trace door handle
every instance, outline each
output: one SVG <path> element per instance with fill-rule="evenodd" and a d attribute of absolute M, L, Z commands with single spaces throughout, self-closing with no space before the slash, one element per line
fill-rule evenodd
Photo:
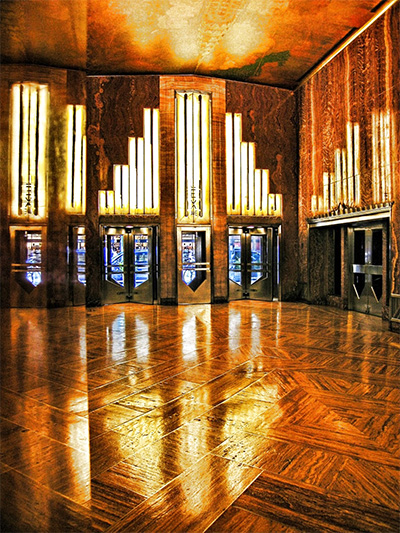
<path fill-rule="evenodd" d="M 353 288 L 356 294 L 358 300 L 359 298 L 360 300 L 360 296 L 359 295 L 356 287 L 354 283 L 353 285 Z"/>
<path fill-rule="evenodd" d="M 374 288 L 372 286 L 370 287 L 375 299 L 378 304 L 379 302 L 379 301 L 376 295 Z"/>

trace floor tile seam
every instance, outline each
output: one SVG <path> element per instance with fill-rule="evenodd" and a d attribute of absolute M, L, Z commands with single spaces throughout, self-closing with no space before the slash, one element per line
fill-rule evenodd
<path fill-rule="evenodd" d="M 349 381 L 345 379 L 347 377 L 353 380 L 352 386 L 354 386 L 354 380 L 356 380 L 356 383 L 372 385 L 380 385 L 392 387 L 394 389 L 400 389 L 400 380 L 393 378 L 387 378 L 387 376 L 372 374 L 374 373 L 368 373 L 361 371 L 337 370 L 337 369 L 320 366 L 319 371 L 324 375 L 328 375 L 340 378 L 342 377 L 345 381 Z"/>
<path fill-rule="evenodd" d="M 74 391 L 82 393 L 83 392 L 85 392 L 80 389 L 76 389 L 75 387 L 72 387 L 58 381 L 51 380 L 43 377 L 38 374 L 34 373 L 34 374 L 30 373 L 29 375 L 40 378 L 42 380 L 48 382 L 38 387 L 28 388 L 27 390 L 21 391 L 11 389 L 9 386 L 3 384 L 2 383 L 1 388 L 7 390 L 7 391 L 16 393 L 21 394 L 26 394 L 35 390 L 40 389 L 44 387 L 48 387 L 50 383 L 51 384 L 61 386 Z"/>
<path fill-rule="evenodd" d="M 82 419 L 79 421 L 86 421 L 87 415 L 82 415 L 77 413 L 73 411 L 66 411 L 65 409 L 61 409 L 61 408 L 50 404 L 42 400 L 39 400 L 35 398 L 26 395 L 28 400 L 33 401 L 39 404 L 37 407 L 42 407 L 40 406 L 46 407 L 59 412 L 65 415 L 69 416 L 73 416 Z M 27 411 L 25 410 L 22 411 L 11 416 L 13 416 L 13 417 L 23 413 Z M 5 417 L 1 414 L 0 417 L 2 416 L 5 418 L 11 419 L 10 418 L 9 416 Z M 24 396 L 20 393 L 17 393 L 22 396 Z M 13 392 L 15 391 L 11 391 L 9 392 Z"/>
<path fill-rule="evenodd" d="M 119 523 L 127 519 L 132 515 L 132 519 L 138 511 L 138 507 L 142 506 L 144 507 L 149 503 L 147 503 L 150 498 L 155 498 L 159 492 L 167 490 L 169 485 L 176 483 L 177 479 L 181 477 L 186 476 L 192 472 L 195 469 L 197 465 L 207 457 L 212 456 L 217 457 L 221 460 L 221 457 L 208 452 L 201 457 L 193 464 L 189 467 L 183 471 L 160 488 L 142 502 L 130 510 L 127 514 L 120 518 L 111 527 L 107 529 L 104 533 L 112 533 L 114 528 L 118 527 Z M 242 495 L 255 480 L 254 480 L 248 484 L 241 494 Z M 261 470 L 255 479 L 256 479 L 262 474 Z M 255 470 L 259 470 L 260 469 L 253 467 L 249 467 Z M 218 517 L 221 516 L 226 509 L 224 509 Z M 226 461 L 230 461 L 228 458 Z"/>
<path fill-rule="evenodd" d="M 26 426 L 19 423 L 13 421 L 4 417 L 0 416 L 0 421 L 2 417 L 3 418 L 25 430 L 27 430 L 23 433 L 29 432 L 33 432 L 37 436 L 45 438 L 62 446 L 68 449 L 71 449 L 75 451 L 80 453 L 85 452 L 89 451 L 85 448 L 86 449 L 76 448 L 78 447 L 68 445 L 56 439 L 38 431 L 27 427 Z M 4 441 L 4 436 L 0 440 Z"/>
<path fill-rule="evenodd" d="M 337 499 L 340 499 L 340 506 L 347 502 L 347 508 L 356 510 L 359 507 L 363 507 L 365 511 L 369 509 L 371 513 L 379 514 L 380 512 L 384 513 L 390 512 L 393 516 L 399 512 L 399 507 L 390 507 L 382 503 L 372 502 L 365 499 L 360 499 L 353 496 L 348 496 L 338 490 L 323 488 L 301 481 L 297 481 L 280 475 L 264 471 L 260 474 L 263 482 L 265 479 L 270 480 L 274 483 L 280 483 L 281 481 L 285 484 L 291 487 L 312 493 L 317 494 L 319 497 L 329 499 L 333 496 Z M 399 520 L 399 526 L 400 524 L 400 514 L 398 514 Z"/>
<path fill-rule="evenodd" d="M 256 436 L 260 436 L 267 439 L 270 438 L 284 442 L 314 449 L 320 450 L 353 459 L 358 460 L 360 459 L 361 455 L 365 455 L 365 451 L 370 452 L 372 451 L 368 448 L 360 446 L 353 443 L 349 444 L 339 441 L 333 441 L 334 445 L 336 443 L 345 446 L 350 449 L 338 451 L 337 449 L 331 447 L 327 447 L 327 443 L 316 443 L 313 435 L 313 439 L 305 443 L 302 438 L 298 441 L 294 441 L 292 437 L 286 437 L 283 435 L 278 435 L 276 434 L 268 436 L 262 433 L 258 433 L 254 430 L 246 429 L 246 432 Z M 385 450 L 377 449 L 371 450 L 378 455 L 389 456 L 385 462 L 368 458 L 368 461 L 379 466 L 393 468 L 400 471 L 400 457 L 393 458 L 391 454 Z M 358 450 L 362 453 L 352 453 L 353 448 Z M 283 431 L 278 428 L 278 432 Z M 270 428 L 274 430 L 277 428 Z M 301 437 L 301 434 L 297 435 Z"/>
<path fill-rule="evenodd" d="M 17 469 L 13 467 L 9 467 L 11 468 L 5 473 L 12 471 L 25 478 L 29 479 L 29 481 L 35 484 L 37 490 L 43 490 L 50 495 L 54 494 L 58 497 L 60 497 L 69 501 L 80 508 L 80 513 L 85 514 L 81 511 L 91 512 L 84 505 L 85 502 L 82 503 L 75 500 L 69 496 L 50 487 L 40 482 L 32 476 Z"/>

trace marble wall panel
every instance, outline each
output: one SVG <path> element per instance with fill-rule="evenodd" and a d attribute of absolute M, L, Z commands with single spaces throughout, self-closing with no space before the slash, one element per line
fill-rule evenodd
<path fill-rule="evenodd" d="M 288 90 L 230 81 L 227 82 L 226 112 L 242 113 L 242 141 L 256 142 L 256 168 L 265 168 L 270 170 L 270 192 L 275 193 L 281 193 L 283 197 L 282 232 L 280 265 L 281 271 L 281 295 L 283 300 L 295 298 L 298 291 L 298 277 L 297 216 L 297 185 L 298 165 L 297 152 L 298 148 L 297 139 L 297 112 L 296 99 L 293 92 Z M 263 217 L 262 223 L 268 225 L 272 221 L 267 217 Z"/>
<path fill-rule="evenodd" d="M 372 176 L 373 172 L 373 113 L 390 115 L 390 168 L 392 189 L 391 236 L 391 264 L 392 274 L 390 291 L 400 293 L 400 258 L 399 254 L 400 228 L 400 183 L 399 150 L 400 129 L 399 120 L 399 90 L 400 86 L 399 67 L 400 62 L 399 53 L 400 48 L 399 29 L 400 5 L 397 3 L 310 79 L 298 90 L 299 106 L 299 155 L 300 161 L 299 184 L 299 209 L 300 281 L 305 290 L 302 296 L 306 296 L 308 270 L 312 268 L 308 261 L 307 232 L 307 218 L 311 216 L 311 195 L 322 194 L 322 172 L 334 172 L 334 153 L 337 148 L 346 148 L 346 125 L 348 121 L 360 124 L 361 207 L 365 209 L 373 206 Z"/>

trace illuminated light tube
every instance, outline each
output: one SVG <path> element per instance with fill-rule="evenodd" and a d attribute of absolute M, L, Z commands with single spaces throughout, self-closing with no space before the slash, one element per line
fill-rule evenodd
<path fill-rule="evenodd" d="M 335 205 L 335 175 L 332 173 L 331 172 L 329 176 L 330 184 L 330 209 L 333 209 Z"/>
<path fill-rule="evenodd" d="M 355 122 L 353 131 L 354 137 L 354 197 L 355 205 L 359 206 L 361 202 L 360 179 L 360 143 L 359 128 L 359 124 Z"/>
<path fill-rule="evenodd" d="M 342 173 L 341 181 L 342 193 L 342 199 L 343 203 L 347 206 L 348 204 L 347 179 L 347 169 L 346 154 L 346 150 L 342 148 L 342 167 L 341 165 Z"/>
<path fill-rule="evenodd" d="M 75 154 L 74 161 L 75 165 L 74 172 L 74 200 L 73 207 L 76 212 L 81 212 L 82 208 L 81 197 L 82 199 L 82 178 L 81 174 L 82 166 L 82 139 L 83 121 L 82 106 L 76 106 L 76 110 L 75 113 L 76 117 L 75 140 Z"/>
<path fill-rule="evenodd" d="M 323 213 L 324 211 L 324 201 L 323 196 L 318 196 L 318 211 L 319 213 Z"/>
<path fill-rule="evenodd" d="M 20 138 L 21 134 L 20 127 L 20 121 L 21 109 L 20 105 L 21 91 L 21 85 L 17 84 L 13 85 L 11 90 L 12 108 L 12 120 L 11 159 L 11 192 L 12 196 L 11 205 L 11 209 L 12 215 L 17 216 L 19 213 L 19 192 L 20 164 Z"/>
<path fill-rule="evenodd" d="M 211 152 L 210 133 L 210 98 L 208 94 L 203 94 L 201 101 L 201 123 L 202 127 L 201 140 L 201 152 L 202 156 L 201 175 L 201 181 L 200 188 L 202 196 L 202 201 L 200 207 L 200 214 L 204 221 L 208 221 L 210 216 L 210 163 L 211 157 L 210 150 Z"/>
<path fill-rule="evenodd" d="M 37 167 L 37 162 L 36 141 L 38 134 L 37 127 L 38 119 L 37 115 L 38 107 L 38 92 L 37 87 L 32 85 L 30 88 L 29 111 L 28 156 L 28 182 L 31 188 L 30 197 L 31 195 L 31 203 L 29 213 L 32 214 L 38 214 L 37 209 L 37 199 L 34 193 L 36 189 L 37 173 L 36 175 Z"/>
<path fill-rule="evenodd" d="M 193 184 L 193 94 L 189 93 L 188 92 L 186 100 L 186 179 L 187 201 L 185 215 L 187 216 L 191 216 L 191 191 Z"/>
<path fill-rule="evenodd" d="M 121 196 L 122 200 L 121 207 L 121 214 L 129 214 L 129 202 L 130 198 L 129 191 L 129 165 L 121 165 Z"/>
<path fill-rule="evenodd" d="M 74 105 L 67 105 L 67 185 L 66 189 L 67 199 L 67 209 L 68 211 L 72 210 L 73 206 L 73 152 L 74 148 L 73 143 L 74 138 L 73 135 L 73 129 Z"/>
<path fill-rule="evenodd" d="M 153 191 L 152 182 L 152 158 L 152 147 L 151 140 L 152 142 L 151 125 L 151 109 L 145 107 L 144 112 L 144 134 L 143 138 L 144 146 L 144 213 L 152 213 L 153 202 L 152 191 Z"/>
<path fill-rule="evenodd" d="M 114 191 L 107 190 L 106 193 L 106 207 L 107 213 L 105 214 L 115 214 L 115 198 Z"/>
<path fill-rule="evenodd" d="M 263 169 L 261 170 L 262 178 L 262 214 L 266 215 L 268 214 L 269 204 L 269 170 L 267 169 Z"/>
<path fill-rule="evenodd" d="M 121 172 L 121 165 L 114 165 L 113 168 L 113 186 L 115 197 L 115 210 L 116 214 L 120 214 L 121 213 L 122 203 L 122 195 Z"/>
<path fill-rule="evenodd" d="M 186 216 L 186 199 L 187 185 L 186 181 L 185 138 L 185 99 L 183 94 L 176 93 L 176 111 L 177 123 L 176 131 L 177 153 L 177 171 L 178 193 L 178 218 L 181 219 Z"/>
<path fill-rule="evenodd" d="M 312 195 L 311 198 L 311 211 L 312 213 L 316 213 L 318 209 L 318 205 L 317 204 L 318 200 L 317 195 Z"/>
<path fill-rule="evenodd" d="M 326 214 L 329 210 L 330 206 L 329 198 L 330 194 L 329 179 L 329 173 L 324 171 L 323 176 L 323 209 Z"/>
<path fill-rule="evenodd" d="M 19 209 L 19 214 L 25 215 L 30 213 L 26 211 L 26 195 L 29 185 L 28 186 L 29 180 L 29 110 L 30 86 L 25 83 L 22 87 L 22 103 L 23 107 L 22 134 L 22 162 L 20 172 L 20 185 L 21 193 Z"/>
<path fill-rule="evenodd" d="M 255 182 L 255 143 L 251 142 L 252 143 L 248 143 L 248 213 L 254 216 L 255 212 L 254 196 Z"/>
<path fill-rule="evenodd" d="M 232 113 L 226 113 L 225 131 L 226 141 L 226 169 L 227 191 L 227 213 L 232 215 L 233 211 L 233 200 L 234 202 L 233 193 L 233 126 Z"/>
<path fill-rule="evenodd" d="M 391 200 L 391 152 L 390 148 L 391 134 L 390 130 L 391 126 L 391 121 L 390 112 L 388 109 L 384 115 L 385 133 L 384 137 L 385 139 L 384 149 L 385 153 L 386 178 L 385 196 L 382 199 L 382 201 L 387 201 Z"/>
<path fill-rule="evenodd" d="M 137 207 L 137 171 L 136 148 L 136 138 L 128 138 L 128 156 L 129 170 L 130 208 L 130 214 L 135 214 Z"/>
<path fill-rule="evenodd" d="M 342 181 L 341 162 L 341 150 L 336 148 L 335 153 L 335 206 L 337 206 L 341 201 L 341 185 Z"/>
<path fill-rule="evenodd" d="M 46 216 L 46 192 L 47 188 L 46 179 L 46 154 L 48 118 L 48 105 L 49 91 L 47 85 L 41 85 L 39 88 L 39 109 L 38 132 L 38 151 L 37 158 L 38 180 L 38 215 L 43 218 Z"/>
<path fill-rule="evenodd" d="M 200 213 L 200 208 L 199 204 L 200 196 L 200 153 L 201 149 L 200 142 L 201 144 L 200 131 L 200 103 L 198 94 L 193 94 L 193 108 L 192 127 L 193 127 L 192 134 L 192 163 L 193 167 L 192 174 L 193 178 L 192 189 L 190 192 L 191 204 L 191 211 L 194 210 L 191 214 L 198 217 Z"/>
<path fill-rule="evenodd" d="M 86 210 L 86 151 L 87 149 L 86 136 L 83 136 L 82 143 L 82 213 L 85 214 Z"/>
<path fill-rule="evenodd" d="M 98 190 L 98 207 L 100 215 L 102 215 L 106 214 L 106 208 L 107 210 L 106 201 L 107 203 L 106 196 L 106 192 L 108 192 L 104 190 L 100 190 L 99 192 Z"/>
<path fill-rule="evenodd" d="M 139 213 L 144 213 L 144 145 L 143 138 L 137 138 L 137 208 Z"/>
<path fill-rule="evenodd" d="M 241 114 L 235 113 L 234 116 L 234 144 L 233 148 L 234 156 L 234 205 L 233 214 L 241 214 L 241 196 L 242 192 L 241 187 L 241 149 L 242 129 Z"/>
<path fill-rule="evenodd" d="M 241 146 L 241 197 L 242 203 L 241 210 L 241 214 L 249 214 L 248 205 L 249 200 L 248 195 L 248 143 L 242 141 Z"/>
<path fill-rule="evenodd" d="M 354 205 L 354 177 L 353 154 L 353 126 L 351 122 L 347 122 L 346 127 L 347 152 L 347 173 L 348 185 L 347 189 L 348 193 L 348 201 L 349 205 Z"/>
<path fill-rule="evenodd" d="M 380 200 L 381 198 L 381 202 L 385 196 L 386 188 L 386 175 L 385 156 L 385 152 L 384 148 L 385 144 L 385 133 L 384 116 L 382 112 L 380 112 L 380 167 L 381 189 L 381 195 Z"/>
<path fill-rule="evenodd" d="M 255 208 L 255 215 L 259 216 L 263 214 L 262 211 L 262 192 L 261 173 L 261 169 L 255 169 L 254 172 L 254 186 Z"/>
<path fill-rule="evenodd" d="M 153 213 L 159 213 L 159 138 L 160 118 L 159 109 L 153 109 L 153 129 L 152 133 L 153 153 L 153 170 L 152 174 L 153 178 Z"/>

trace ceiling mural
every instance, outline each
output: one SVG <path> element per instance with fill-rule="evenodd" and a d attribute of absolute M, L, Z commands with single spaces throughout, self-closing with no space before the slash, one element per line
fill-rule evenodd
<path fill-rule="evenodd" d="M 133 0 L 2 0 L 2 55 L 4 60 L 21 62 L 29 60 L 39 63 L 87 69 L 89 73 L 114 74 L 118 73 L 201 74 L 288 87 L 292 87 L 339 42 L 352 31 L 359 28 L 372 17 L 377 6 L 383 3 L 377 0 Z"/>

